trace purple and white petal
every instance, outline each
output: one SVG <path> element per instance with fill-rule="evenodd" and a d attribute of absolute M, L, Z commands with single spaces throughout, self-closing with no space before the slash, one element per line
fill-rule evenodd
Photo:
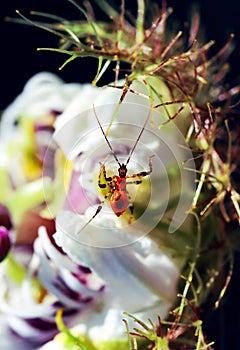
<path fill-rule="evenodd" d="M 107 309 L 115 308 L 135 313 L 161 306 L 162 305 L 164 310 L 158 309 L 166 317 L 166 312 L 174 300 L 176 290 L 176 286 L 179 276 L 179 268 L 149 237 L 144 237 L 133 242 L 130 236 L 128 245 L 125 236 L 131 235 L 134 231 L 131 232 L 126 230 L 121 235 L 122 228 L 119 232 L 114 226 L 107 235 L 104 225 L 105 218 L 102 218 L 102 226 L 97 229 L 95 225 L 90 224 L 82 231 L 78 232 L 80 217 L 71 213 L 61 212 L 57 219 L 57 231 L 54 237 L 58 245 L 78 264 L 87 264 L 96 274 L 102 278 L 105 284 L 105 288 L 103 297 Z M 83 235 L 91 237 L 91 240 L 83 242 Z M 110 233 L 115 244 L 110 242 Z M 61 221 L 61 215 L 65 218 Z"/>
<path fill-rule="evenodd" d="M 42 227 L 39 231 L 39 237 L 35 240 L 34 247 L 34 251 L 32 257 L 30 251 L 28 252 L 29 256 L 27 261 L 25 252 L 25 262 L 22 266 L 27 266 L 26 276 L 20 286 L 14 284 L 4 271 L 4 266 L 1 266 L 1 278 L 0 309 L 2 313 L 6 315 L 6 321 L 10 329 L 20 336 L 39 344 L 52 338 L 57 332 L 55 321 L 55 316 L 57 311 L 61 306 L 65 311 L 64 321 L 69 326 L 73 325 L 76 318 L 87 309 L 91 309 L 102 295 L 104 290 L 104 285 L 102 280 L 91 272 L 86 266 L 75 264 L 72 260 L 53 245 L 47 234 L 46 229 Z M 41 299 L 37 299 L 33 291 L 33 280 L 37 278 L 40 284 L 38 288 L 42 295 Z M 19 256 L 19 261 L 21 261 L 22 256 Z"/>

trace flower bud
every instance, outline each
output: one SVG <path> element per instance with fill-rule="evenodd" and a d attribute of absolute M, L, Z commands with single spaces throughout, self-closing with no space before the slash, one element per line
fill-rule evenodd
<path fill-rule="evenodd" d="M 0 262 L 4 260 L 7 255 L 9 251 L 11 246 L 11 242 L 9 232 L 7 228 L 3 226 L 0 226 Z"/>

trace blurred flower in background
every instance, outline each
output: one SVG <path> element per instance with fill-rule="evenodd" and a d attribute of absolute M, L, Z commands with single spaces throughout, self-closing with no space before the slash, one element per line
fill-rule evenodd
<path fill-rule="evenodd" d="M 0 126 L 0 261 L 1 292 L 0 297 L 2 349 L 81 349 L 184 349 L 211 349 L 213 343 L 204 335 L 202 323 L 205 307 L 219 307 L 233 273 L 234 253 L 240 248 L 237 235 L 240 214 L 239 203 L 238 159 L 239 131 L 236 114 L 238 86 L 226 89 L 223 83 L 228 67 L 226 61 L 232 49 L 232 35 L 223 48 L 211 58 L 208 53 L 213 41 L 202 45 L 196 41 L 199 27 L 199 16 L 195 12 L 188 34 L 167 29 L 167 20 L 172 11 L 165 3 L 150 17 L 144 1 L 139 0 L 136 19 L 125 10 L 123 0 L 119 12 L 106 1 L 97 3 L 112 21 L 104 23 L 97 20 L 89 2 L 84 9 L 72 0 L 71 2 L 86 18 L 78 22 L 67 21 L 54 15 L 37 13 L 52 23 L 33 22 L 19 13 L 23 20 L 48 31 L 60 38 L 59 48 L 45 48 L 70 56 L 61 68 L 80 57 L 95 57 L 98 61 L 97 73 L 91 84 L 65 83 L 52 73 L 42 72 L 32 77 L 26 84 L 22 92 L 3 113 Z M 104 87 L 97 87 L 102 77 L 114 65 L 115 80 Z M 110 207 L 117 203 L 114 194 L 124 198 L 124 210 L 119 216 Z M 117 172 L 123 167 L 127 168 L 125 175 Z"/>
<path fill-rule="evenodd" d="M 50 231 L 54 226 L 54 222 L 41 216 L 41 212 L 51 198 L 52 186 L 50 179 L 55 178 L 57 164 L 60 160 L 60 156 L 56 155 L 56 147 L 53 143 L 50 151 L 49 145 L 54 129 L 54 122 L 56 118 L 66 107 L 80 87 L 76 84 L 64 85 L 60 79 L 49 73 L 42 73 L 32 78 L 25 87 L 23 91 L 7 109 L 3 112 L 0 125 L 1 145 L 1 193 L 0 202 L 10 210 L 15 232 L 15 241 L 19 241 L 24 243 L 32 242 L 37 234 L 37 230 L 41 221 L 45 225 L 49 226 Z M 49 198 L 45 198 L 42 185 L 43 179 L 42 177 L 43 163 L 48 170 L 47 178 L 44 185 L 49 186 L 48 190 Z M 44 158 L 48 148 L 48 159 Z"/>

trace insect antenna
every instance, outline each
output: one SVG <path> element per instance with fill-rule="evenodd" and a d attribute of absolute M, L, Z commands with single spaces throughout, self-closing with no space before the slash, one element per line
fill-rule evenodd
<path fill-rule="evenodd" d="M 146 119 L 142 128 L 135 142 L 135 143 L 132 148 L 129 154 L 129 156 L 125 164 L 127 166 L 137 145 L 145 129 L 150 117 L 152 110 L 153 109 L 150 109 L 147 115 Z"/>
<path fill-rule="evenodd" d="M 93 108 L 94 114 L 101 130 L 103 135 L 104 135 L 104 137 L 116 161 L 121 168 L 121 165 L 117 157 L 115 152 L 110 143 L 107 137 L 105 132 L 104 131 L 97 115 L 94 105 L 93 104 Z"/>

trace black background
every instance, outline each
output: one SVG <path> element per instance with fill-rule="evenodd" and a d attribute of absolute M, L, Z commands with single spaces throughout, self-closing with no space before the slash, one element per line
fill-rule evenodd
<path fill-rule="evenodd" d="M 59 72 L 58 68 L 66 59 L 65 55 L 50 52 L 36 51 L 36 47 L 56 47 L 58 40 L 55 36 L 38 28 L 5 22 L 4 17 L 18 17 L 15 12 L 16 8 L 29 18 L 35 18 L 29 15 L 30 10 L 52 13 L 60 15 L 68 19 L 79 19 L 82 15 L 73 5 L 66 0 L 51 1 L 45 0 L 8 0 L 0 2 L 0 73 L 1 81 L 0 110 L 6 107 L 13 99 L 16 95 L 20 93 L 26 81 L 34 74 L 43 70 L 51 71 L 61 76 L 65 81 L 69 82 L 73 81 L 82 82 L 91 81 L 96 71 L 96 66 L 97 62 L 93 60 L 78 59 L 65 67 L 63 71 Z M 236 0 L 229 0 L 225 2 L 214 0 L 199 0 L 197 3 L 200 9 L 202 26 L 205 30 L 206 41 L 213 39 L 216 40 L 215 48 L 220 47 L 225 43 L 231 32 L 235 33 L 236 49 L 230 60 L 232 66 L 230 79 L 234 80 L 235 75 L 240 77 L 240 69 L 239 65 L 240 53 L 240 6 Z M 177 1 L 172 1 L 168 0 L 168 5 L 174 8 L 173 16 L 183 21 L 189 20 L 190 10 L 195 1 L 191 0 Z M 125 0 L 127 9 L 135 6 L 136 0 Z M 77 0 L 80 4 L 83 1 Z M 114 3 L 121 2 L 115 0 Z M 103 15 L 100 11 L 99 16 Z"/>
<path fill-rule="evenodd" d="M 58 39 L 53 35 L 37 28 L 5 22 L 4 17 L 17 17 L 14 10 L 19 9 L 22 13 L 29 17 L 30 10 L 52 13 L 61 15 L 68 19 L 78 19 L 82 16 L 75 7 L 66 0 L 51 1 L 45 0 L 9 0 L 0 2 L 0 43 L 1 47 L 0 56 L 0 82 L 1 86 L 0 97 L 0 110 L 4 109 L 21 91 L 25 83 L 33 74 L 44 70 L 56 73 L 67 82 L 90 82 L 96 71 L 96 61 L 80 59 L 69 64 L 59 73 L 58 68 L 64 61 L 66 57 L 60 54 L 36 51 L 36 47 L 56 47 Z M 240 83 L 240 5 L 237 0 L 220 1 L 214 0 L 199 0 L 198 4 L 201 15 L 202 26 L 205 30 L 205 42 L 213 38 L 216 42 L 216 47 L 220 48 L 226 41 L 230 33 L 235 33 L 235 50 L 230 59 L 231 70 L 228 79 L 230 84 Z M 209 313 L 206 325 L 209 340 L 216 340 L 215 350 L 221 350 L 240 349 L 240 288 L 239 284 L 240 274 L 240 263 L 236 261 L 233 279 L 223 301 L 222 309 Z M 174 16 L 182 21 L 188 20 L 191 7 L 195 2 L 188 0 L 182 1 L 168 1 L 168 5 L 174 7 Z M 129 9 L 137 1 L 133 0 L 126 0 L 126 5 Z"/>

